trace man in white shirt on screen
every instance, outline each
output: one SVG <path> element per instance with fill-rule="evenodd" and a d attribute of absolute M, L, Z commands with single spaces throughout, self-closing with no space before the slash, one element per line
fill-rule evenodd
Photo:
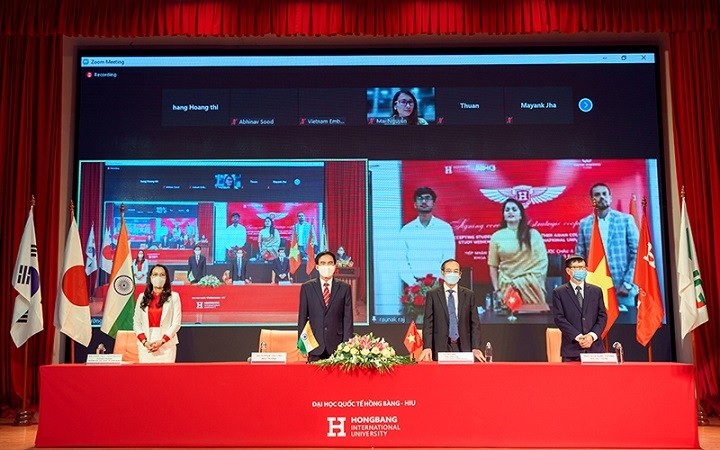
<path fill-rule="evenodd" d="M 247 241 L 247 232 L 245 227 L 240 224 L 240 213 L 234 212 L 231 216 L 232 224 L 225 229 L 222 237 L 226 251 L 225 258 L 228 260 L 234 257 L 237 250 L 243 248 Z"/>
<path fill-rule="evenodd" d="M 293 225 L 293 232 L 297 237 L 298 250 L 299 250 L 303 262 L 307 260 L 307 245 L 309 240 L 312 239 L 312 245 L 316 245 L 314 231 L 312 226 L 306 219 L 304 212 L 299 212 L 297 215 L 297 223 Z"/>
<path fill-rule="evenodd" d="M 414 206 L 418 213 L 418 217 L 401 228 L 399 236 L 400 249 L 402 253 L 401 268 L 400 272 L 403 282 L 410 286 L 414 285 L 419 278 L 424 278 L 428 273 L 436 277 L 440 276 L 439 269 L 444 261 L 455 258 L 455 239 L 452 227 L 446 222 L 433 215 L 433 210 L 436 204 L 437 196 L 433 189 L 426 187 L 416 189 L 413 196 Z"/>

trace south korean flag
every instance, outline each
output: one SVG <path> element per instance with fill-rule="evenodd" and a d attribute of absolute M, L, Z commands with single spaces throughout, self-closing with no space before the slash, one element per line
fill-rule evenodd
<path fill-rule="evenodd" d="M 18 293 L 15 300 L 11 329 L 11 336 L 16 346 L 20 347 L 33 335 L 43 330 L 43 319 L 41 299 L 41 292 L 38 257 L 33 216 L 33 207 L 31 207 L 21 242 L 14 270 L 12 283 L 13 287 Z"/>

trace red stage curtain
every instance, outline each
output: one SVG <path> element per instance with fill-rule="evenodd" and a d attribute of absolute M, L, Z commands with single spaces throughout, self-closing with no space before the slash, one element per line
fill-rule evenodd
<path fill-rule="evenodd" d="M 357 293 L 358 297 L 357 301 L 365 301 L 365 291 L 367 271 L 365 266 L 366 256 L 365 240 L 366 230 L 366 203 L 367 193 L 365 188 L 366 184 L 366 165 L 364 161 L 352 162 L 327 162 L 325 171 L 326 183 L 325 204 L 334 206 L 329 210 L 335 214 L 328 214 L 326 223 L 328 239 L 328 249 L 335 252 L 339 246 L 343 246 L 346 252 L 352 258 L 358 279 Z"/>
<path fill-rule="evenodd" d="M 282 36 L 357 36 L 436 35 L 442 44 L 442 35 L 499 35 L 602 32 L 615 33 L 669 32 L 670 76 L 675 106 L 673 121 L 677 147 L 680 183 L 687 187 L 689 213 L 693 221 L 697 249 L 710 305 L 711 323 L 701 328 L 697 337 L 699 377 L 698 394 L 706 401 L 718 402 L 718 356 L 711 351 L 718 343 L 718 312 L 713 302 L 720 291 L 713 258 L 718 249 L 708 212 L 718 195 L 718 84 L 718 36 L 720 8 L 717 0 L 485 0 L 248 0 L 244 1 L 216 0 L 7 0 L 0 2 L 0 98 L 4 99 L 0 115 L 0 143 L 3 158 L 0 221 L 0 274 L 10 277 L 26 216 L 30 194 L 36 194 L 38 203 L 35 216 L 40 258 L 46 330 L 30 341 L 31 371 L 35 380 L 38 364 L 50 362 L 53 335 L 52 324 L 58 272 L 58 236 L 64 236 L 65 224 L 59 224 L 58 213 L 68 200 L 59 198 L 59 176 L 60 152 L 62 36 L 112 37 L 177 36 L 260 36 L 271 34 Z M 14 293 L 8 282 L 2 284 L 0 314 L 0 362 L 11 361 L 9 331 Z M 9 379 L 19 371 L 15 358 L 12 364 L 0 364 L 0 404 L 19 404 Z M 31 400 L 37 402 L 37 389 L 33 386 Z"/>
<path fill-rule="evenodd" d="M 191 36 L 261 36 L 271 34 L 280 36 L 359 35 L 384 36 L 402 35 L 483 34 L 499 35 L 560 32 L 663 32 L 716 29 L 719 25 L 717 0 L 499 0 L 495 1 L 455 0 L 233 0 L 7 0 L 0 3 L 0 30 L 3 34 L 123 37 L 184 35 Z"/>
<path fill-rule="evenodd" d="M 88 286 L 91 293 L 94 292 L 94 287 L 97 285 L 98 277 L 101 271 L 99 253 L 101 247 L 104 230 L 101 214 L 101 202 L 100 193 L 102 192 L 103 180 L 103 163 L 84 163 L 80 176 L 81 190 L 88 198 L 86 199 L 80 198 L 81 208 L 80 215 L 81 219 L 78 225 L 82 248 L 85 251 L 91 227 L 94 225 L 94 235 L 98 270 L 91 274 L 88 279 Z"/>
<path fill-rule="evenodd" d="M 3 242 L 0 253 L 0 271 L 5 281 L 0 284 L 0 361 L 0 391 L 2 404 L 17 404 L 22 393 L 23 355 L 25 349 L 16 349 L 9 333 L 16 293 L 10 283 L 20 241 L 28 215 L 31 195 L 35 196 L 34 222 L 36 231 L 45 330 L 28 340 L 29 367 L 28 374 L 28 393 L 31 399 L 37 400 L 37 367 L 51 361 L 54 336 L 53 317 L 58 278 L 60 235 L 67 236 L 67 223 L 60 224 L 59 216 L 60 208 L 67 208 L 69 199 L 59 197 L 60 176 L 61 86 L 61 70 L 62 40 L 60 36 L 44 37 L 1 36 L 0 41 L 0 94 L 4 104 L 0 111 L 0 142 L 2 146 L 2 207 L 0 211 L 0 231 Z"/>
<path fill-rule="evenodd" d="M 215 240 L 213 227 L 212 227 L 214 219 L 214 205 L 210 202 L 200 202 L 198 205 L 197 239 L 199 239 L 204 235 L 208 241 L 208 244 L 204 244 L 206 253 L 205 255 L 208 263 L 212 263 L 214 260 L 214 255 L 209 250 L 213 248 L 214 240 Z"/>
<path fill-rule="evenodd" d="M 713 212 L 720 199 L 720 182 L 718 178 L 720 165 L 720 82 L 720 32 L 716 30 L 708 32 L 670 33 L 671 50 L 670 59 L 674 131 L 678 184 L 685 187 L 688 212 L 694 235 L 705 295 L 708 300 L 709 322 L 695 331 L 696 371 L 698 395 L 714 413 L 720 413 L 720 402 L 718 380 L 720 357 L 717 350 L 720 337 L 720 305 L 717 300 L 720 289 L 720 268 L 717 263 L 717 257 L 720 253 L 720 242 L 717 238 L 716 221 Z"/>

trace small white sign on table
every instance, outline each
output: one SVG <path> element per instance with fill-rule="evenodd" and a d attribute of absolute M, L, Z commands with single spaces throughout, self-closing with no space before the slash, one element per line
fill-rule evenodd
<path fill-rule="evenodd" d="M 250 360 L 251 364 L 287 364 L 287 353 L 283 352 L 252 352 Z"/>
<path fill-rule="evenodd" d="M 618 360 L 615 353 L 580 353 L 580 360 L 582 364 L 618 364 Z"/>
<path fill-rule="evenodd" d="M 86 364 L 91 365 L 120 365 L 123 363 L 122 358 L 123 354 L 88 354 L 87 357 Z"/>
<path fill-rule="evenodd" d="M 474 356 L 472 352 L 438 352 L 438 363 L 443 364 L 473 364 L 475 360 Z"/>

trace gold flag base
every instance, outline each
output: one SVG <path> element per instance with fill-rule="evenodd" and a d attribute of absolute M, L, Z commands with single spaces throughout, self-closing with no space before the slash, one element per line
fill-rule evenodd
<path fill-rule="evenodd" d="M 27 426 L 31 425 L 32 413 L 26 410 L 21 410 L 16 413 L 15 419 L 13 425 L 16 426 Z"/>

